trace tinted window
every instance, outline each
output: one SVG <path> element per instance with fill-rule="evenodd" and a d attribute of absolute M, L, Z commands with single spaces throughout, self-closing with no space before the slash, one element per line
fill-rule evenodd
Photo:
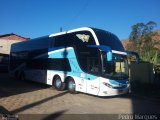
<path fill-rule="evenodd" d="M 99 58 L 100 53 L 99 53 L 100 51 L 98 49 L 94 48 L 88 48 L 84 46 L 78 46 L 74 49 L 76 49 L 77 58 L 80 66 L 83 71 L 94 74 L 99 74 L 100 70 L 100 65 L 101 67 L 100 63 L 100 59 L 99 61 L 100 57 Z"/>
<path fill-rule="evenodd" d="M 95 29 L 94 30 L 95 32 L 99 41 L 100 45 L 105 45 L 110 46 L 112 50 L 123 51 L 125 51 L 123 46 L 121 42 L 118 38 L 118 37 L 111 33 L 103 30 Z"/>
<path fill-rule="evenodd" d="M 70 65 L 68 59 L 66 58 L 58 58 L 56 59 L 36 59 L 28 60 L 27 62 L 27 66 L 28 68 L 37 69 L 53 70 L 66 71 L 71 71 Z"/>
<path fill-rule="evenodd" d="M 30 40 L 22 42 L 12 44 L 11 49 L 12 52 L 28 51 L 35 50 L 46 49 L 50 47 L 51 46 L 52 38 L 51 38 L 47 36 L 48 37 L 43 37 L 37 38 Z"/>
<path fill-rule="evenodd" d="M 55 37 L 55 47 L 66 46 L 70 46 L 77 45 L 75 46 L 84 45 L 95 45 L 95 41 L 92 35 L 89 31 L 79 31 L 81 32 L 68 33 L 64 35 L 60 35 Z"/>
<path fill-rule="evenodd" d="M 55 45 L 53 46 L 57 47 L 62 46 L 66 46 L 67 40 L 67 36 L 65 35 L 59 35 L 61 36 L 56 36 L 55 39 Z"/>
<path fill-rule="evenodd" d="M 20 65 L 26 61 L 28 57 L 28 53 L 26 52 L 19 52 L 17 53 L 11 52 L 10 57 L 10 70 L 12 70 L 16 68 L 16 67 Z"/>

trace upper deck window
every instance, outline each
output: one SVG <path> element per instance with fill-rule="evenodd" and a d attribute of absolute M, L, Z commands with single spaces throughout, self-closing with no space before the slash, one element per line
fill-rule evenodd
<path fill-rule="evenodd" d="M 112 50 L 115 50 L 124 52 L 125 51 L 123 46 L 121 42 L 118 38 L 118 37 L 111 33 L 103 30 L 97 29 L 93 29 L 96 34 L 97 37 L 100 44 L 101 45 L 105 45 L 110 46 Z"/>
<path fill-rule="evenodd" d="M 61 35 L 55 37 L 55 42 L 54 46 L 56 47 L 65 46 L 70 46 L 77 45 L 75 46 L 84 45 L 93 45 L 97 44 L 95 42 L 95 40 L 92 34 L 88 31 L 78 31 L 80 32 L 69 33 Z"/>

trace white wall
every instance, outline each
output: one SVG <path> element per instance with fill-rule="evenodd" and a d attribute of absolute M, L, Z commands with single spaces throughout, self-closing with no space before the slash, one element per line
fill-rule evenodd
<path fill-rule="evenodd" d="M 12 43 L 21 42 L 20 40 L 12 40 L 0 39 L 0 53 L 7 54 L 11 53 L 10 52 L 10 48 Z"/>

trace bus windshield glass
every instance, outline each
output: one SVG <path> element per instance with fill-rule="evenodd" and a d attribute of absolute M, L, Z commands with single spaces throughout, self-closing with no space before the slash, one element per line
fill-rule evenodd
<path fill-rule="evenodd" d="M 97 29 L 93 28 L 95 29 L 93 29 L 97 37 L 100 44 L 101 45 L 105 45 L 110 46 L 112 50 L 115 50 L 124 52 L 125 51 L 123 46 L 121 42 L 117 36 L 109 32 L 103 30 Z"/>
<path fill-rule="evenodd" d="M 126 56 L 117 54 L 113 54 L 113 60 L 111 61 L 107 61 L 106 59 L 106 55 L 104 55 L 103 60 L 102 75 L 107 78 L 111 79 L 122 80 L 128 79 L 129 75 L 128 77 L 128 65 Z"/>

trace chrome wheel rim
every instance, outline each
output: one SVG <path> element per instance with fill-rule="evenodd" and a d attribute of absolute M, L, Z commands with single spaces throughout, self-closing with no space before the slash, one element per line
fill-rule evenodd
<path fill-rule="evenodd" d="M 56 82 L 55 83 L 57 88 L 60 88 L 61 84 L 62 84 L 60 79 L 56 79 Z"/>
<path fill-rule="evenodd" d="M 75 91 L 75 83 L 73 81 L 69 81 L 69 85 L 68 86 L 69 90 L 73 91 L 74 89 Z"/>

